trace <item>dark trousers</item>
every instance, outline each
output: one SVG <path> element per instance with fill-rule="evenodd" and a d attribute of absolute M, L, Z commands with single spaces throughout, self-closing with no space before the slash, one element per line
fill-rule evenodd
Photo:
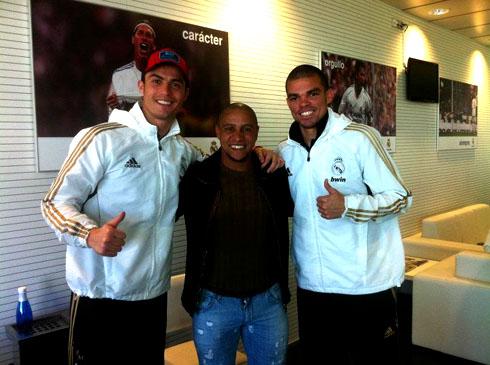
<path fill-rule="evenodd" d="M 164 364 L 164 358 L 166 331 L 167 293 L 149 300 L 133 301 L 127 301 L 107 299 L 94 299 L 72 295 L 70 324 L 69 349 L 70 364 L 84 365 L 89 364 Z"/>
<path fill-rule="evenodd" d="M 398 345 L 398 325 L 395 293 L 392 289 L 373 294 L 361 295 L 349 295 L 314 292 L 298 288 L 297 297 L 300 344 L 303 364 L 399 364 Z"/>

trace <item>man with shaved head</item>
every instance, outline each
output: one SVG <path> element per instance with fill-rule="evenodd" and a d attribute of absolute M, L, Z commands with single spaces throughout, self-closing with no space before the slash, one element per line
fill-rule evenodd
<path fill-rule="evenodd" d="M 228 106 L 221 112 L 215 130 L 221 144 L 220 149 L 208 159 L 192 166 L 182 180 L 180 205 L 185 216 L 187 232 L 187 251 L 186 274 L 183 296 L 183 305 L 193 317 L 194 341 L 201 364 L 234 364 L 238 341 L 242 338 L 249 363 L 272 364 L 285 364 L 288 339 L 288 322 L 285 306 L 290 296 L 287 285 L 289 240 L 288 235 L 288 215 L 292 210 L 286 171 L 282 168 L 270 174 L 266 173 L 253 151 L 259 130 L 256 114 L 248 105 L 235 103 Z"/>

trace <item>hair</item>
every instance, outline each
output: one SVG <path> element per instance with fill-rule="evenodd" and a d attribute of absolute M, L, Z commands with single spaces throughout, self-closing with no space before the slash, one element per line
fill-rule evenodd
<path fill-rule="evenodd" d="M 137 30 L 140 25 L 144 25 L 148 26 L 151 30 L 153 34 L 154 38 L 156 38 L 156 33 L 153 26 L 152 25 L 149 20 L 145 19 L 144 19 L 137 21 L 133 29 L 133 34 L 132 32 L 133 37 L 135 35 Z"/>
<path fill-rule="evenodd" d="M 256 125 L 258 125 L 258 122 L 256 114 L 254 110 L 249 106 L 245 104 L 240 102 L 236 102 L 228 105 L 221 111 L 218 118 L 216 122 L 216 125 L 220 126 L 219 125 L 224 116 L 226 112 L 235 110 L 238 111 L 242 111 L 249 114 L 252 118 Z"/>
<path fill-rule="evenodd" d="M 362 61 L 357 61 L 355 62 L 354 75 L 357 75 L 360 70 L 365 67 L 365 63 Z"/>
<path fill-rule="evenodd" d="M 294 68 L 289 74 L 286 80 L 285 87 L 287 92 L 287 85 L 289 81 L 316 76 L 318 76 L 320 80 L 323 87 L 327 90 L 328 88 L 328 81 L 326 76 L 321 70 L 314 66 L 306 64 L 304 64 Z"/>

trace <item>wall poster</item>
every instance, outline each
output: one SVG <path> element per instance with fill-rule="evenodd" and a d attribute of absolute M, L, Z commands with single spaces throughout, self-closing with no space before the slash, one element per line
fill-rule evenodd
<path fill-rule="evenodd" d="M 354 121 L 374 127 L 381 135 L 384 146 L 389 152 L 394 152 L 396 148 L 396 68 L 321 51 L 320 58 L 321 68 L 327 77 L 329 83 L 328 98 L 329 105 L 335 112 L 345 115 Z"/>
<path fill-rule="evenodd" d="M 216 30 L 133 12 L 71 0 L 31 0 L 36 127 L 39 171 L 58 170 L 67 156 L 69 143 L 78 130 L 108 121 L 109 109 L 106 99 L 110 94 L 112 75 L 116 69 L 126 69 L 130 73 L 132 63 L 143 53 L 164 48 L 173 48 L 186 60 L 189 68 L 190 94 L 178 117 L 182 134 L 207 152 L 215 148 L 218 141 L 214 133 L 214 122 L 220 110 L 230 102 L 228 33 Z M 133 29 L 143 21 L 149 21 L 153 32 L 153 39 L 140 40 L 133 38 Z M 120 105 L 132 105 L 140 95 L 126 95 L 125 90 L 118 93 Z"/>
<path fill-rule="evenodd" d="M 464 83 L 443 78 L 440 78 L 440 99 L 439 108 L 438 145 L 438 150 L 463 149 L 471 149 L 476 148 L 477 142 L 477 130 L 478 86 Z"/>

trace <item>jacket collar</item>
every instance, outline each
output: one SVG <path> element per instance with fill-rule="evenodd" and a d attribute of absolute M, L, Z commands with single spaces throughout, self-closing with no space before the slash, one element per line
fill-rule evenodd
<path fill-rule="evenodd" d="M 340 132 L 348 125 L 353 122 L 343 115 L 340 115 L 334 112 L 332 109 L 328 108 L 328 112 L 318 121 L 317 128 L 317 137 L 312 142 L 311 147 L 308 147 L 305 142 L 300 128 L 299 122 L 295 121 L 291 125 L 289 133 L 289 139 L 298 143 L 304 147 L 308 151 L 313 147 L 314 143 L 321 139 L 324 139 L 335 134 Z"/>
<path fill-rule="evenodd" d="M 158 131 L 156 126 L 148 122 L 144 115 L 139 102 L 136 102 L 129 112 L 121 110 L 115 109 L 112 111 L 109 117 L 109 122 L 114 122 L 122 124 L 137 130 L 142 133 L 153 137 L 158 135 Z M 174 120 L 168 132 L 163 139 L 180 133 L 180 128 L 177 120 Z"/>
<path fill-rule="evenodd" d="M 317 138 L 313 139 L 311 143 L 311 147 L 308 147 L 301 132 L 301 130 L 299 122 L 295 120 L 292 124 L 289 131 L 289 138 L 294 141 L 300 144 L 309 151 L 314 144 L 319 138 L 325 129 L 328 121 L 329 116 L 328 109 L 327 112 L 318 122 L 316 126 L 317 132 Z"/>
<path fill-rule="evenodd" d="M 221 167 L 221 155 L 222 151 L 221 147 L 208 158 L 203 161 L 196 166 L 196 174 L 199 179 L 205 183 L 210 184 L 219 184 L 219 175 Z M 266 168 L 262 169 L 260 161 L 257 156 L 256 153 L 252 151 L 251 153 L 252 159 L 252 163 L 255 174 L 259 180 L 263 179 L 267 169 Z"/>

